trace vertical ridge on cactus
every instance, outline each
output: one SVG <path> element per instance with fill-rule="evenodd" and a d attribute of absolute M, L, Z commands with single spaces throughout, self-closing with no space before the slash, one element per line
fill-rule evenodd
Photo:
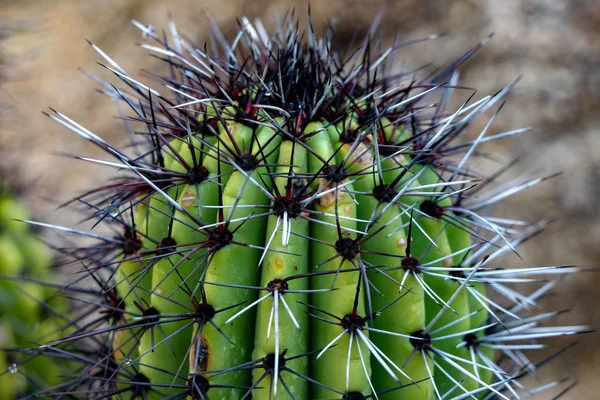
<path fill-rule="evenodd" d="M 547 179 L 517 180 L 494 186 L 503 169 L 489 176 L 477 170 L 473 161 L 484 142 L 524 133 L 523 129 L 487 135 L 515 81 L 495 94 L 475 100 L 475 92 L 459 86 L 457 69 L 489 38 L 483 40 L 446 67 L 420 77 L 412 71 L 396 70 L 395 53 L 408 42 L 381 49 L 373 28 L 359 47 L 348 54 L 333 47 L 333 30 L 320 39 L 309 24 L 304 32 L 290 13 L 270 36 L 262 23 L 243 19 L 234 40 L 228 43 L 216 29 L 210 51 L 182 37 L 172 22 L 170 42 L 135 20 L 146 41 L 141 46 L 168 64 L 169 75 L 152 74 L 156 88 L 140 83 L 91 42 L 122 87 L 97 79 L 104 94 L 128 106 L 136 144 L 122 151 L 55 109 L 45 115 L 105 150 L 110 159 L 78 158 L 117 169 L 122 176 L 73 200 L 94 218 L 120 232 L 115 238 L 44 224 L 48 227 L 93 237 L 100 242 L 94 247 L 61 249 L 96 283 L 98 292 L 81 290 L 77 296 L 86 314 L 67 323 L 75 331 L 43 346 L 40 357 L 70 358 L 78 367 L 78 373 L 51 387 L 41 388 L 39 394 L 48 397 L 208 399 L 386 399 L 513 398 L 526 391 L 517 380 L 535 368 L 526 353 L 545 347 L 540 339 L 586 332 L 587 326 L 548 326 L 555 313 L 535 313 L 539 298 L 551 288 L 550 278 L 579 271 L 576 267 L 558 266 L 511 269 L 508 256 L 546 224 L 497 217 L 489 211 L 495 204 Z M 466 134 L 473 121 L 492 114 L 474 140 Z M 455 111 L 448 107 L 450 96 L 459 92 L 468 96 Z M 72 291 L 82 285 L 79 279 L 64 286 Z M 533 390 L 548 389 L 563 382 L 554 382 Z M 93 310 L 101 316 L 86 323 Z"/>

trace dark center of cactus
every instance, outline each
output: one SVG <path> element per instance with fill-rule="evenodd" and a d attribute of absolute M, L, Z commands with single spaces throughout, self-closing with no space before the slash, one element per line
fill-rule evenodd
<path fill-rule="evenodd" d="M 406 271 L 410 271 L 414 273 L 418 273 L 420 272 L 419 268 L 420 264 L 419 260 L 413 257 L 409 256 L 407 256 L 402 260 L 401 267 Z"/>
<path fill-rule="evenodd" d="M 188 184 L 199 184 L 203 182 L 208 178 L 209 174 L 208 170 L 204 166 L 200 165 L 196 165 L 188 170 L 187 179 Z"/>
<path fill-rule="evenodd" d="M 240 102 L 239 101 L 241 98 L 247 94 L 247 92 L 246 88 L 242 83 L 238 82 L 236 82 L 234 86 L 229 90 L 229 96 L 232 100 Z"/>
<path fill-rule="evenodd" d="M 197 128 L 198 132 L 203 135 L 216 136 L 218 132 L 218 124 L 219 122 L 217 118 L 209 118 L 204 121 L 200 122 Z"/>
<path fill-rule="evenodd" d="M 241 155 L 237 161 L 238 161 L 238 165 L 245 171 L 251 171 L 255 169 L 258 165 L 258 161 L 254 155 L 245 153 L 247 154 L 245 154 Z"/>
<path fill-rule="evenodd" d="M 287 282 L 283 280 L 279 279 L 274 279 L 267 284 L 267 290 L 272 293 L 276 290 L 278 290 L 280 295 L 281 294 L 285 294 L 286 291 L 289 290 L 289 286 Z"/>
<path fill-rule="evenodd" d="M 175 251 L 175 247 L 177 244 L 175 240 L 171 237 L 164 237 L 159 243 L 156 248 L 155 252 L 157 256 L 167 255 Z"/>
<path fill-rule="evenodd" d="M 397 153 L 402 148 L 391 142 L 384 141 L 378 145 L 378 150 L 379 154 L 386 157 L 390 157 Z"/>
<path fill-rule="evenodd" d="M 194 311 L 195 317 L 195 321 L 199 323 L 203 323 L 207 321 L 212 319 L 216 313 L 214 307 L 209 304 L 205 303 L 201 303 L 196 305 L 195 306 Z"/>
<path fill-rule="evenodd" d="M 357 241 L 353 239 L 349 238 L 343 238 L 336 241 L 335 246 L 336 249 L 339 254 L 346 259 L 351 260 L 357 257 L 359 253 L 359 245 Z"/>
<path fill-rule="evenodd" d="M 464 273 L 464 271 L 452 268 L 449 271 L 449 275 L 452 277 L 460 279 L 465 279 L 466 277 Z"/>
<path fill-rule="evenodd" d="M 432 343 L 430 335 L 426 331 L 421 330 L 411 333 L 410 342 L 416 350 L 422 351 L 423 350 L 428 350 Z"/>
<path fill-rule="evenodd" d="M 478 337 L 473 333 L 469 333 L 464 336 L 463 340 L 469 348 L 477 348 L 479 343 L 478 341 Z"/>
<path fill-rule="evenodd" d="M 424 200 L 420 205 L 420 210 L 424 213 L 434 218 L 438 219 L 442 217 L 444 213 L 444 208 L 440 206 L 433 201 L 429 200 Z"/>
<path fill-rule="evenodd" d="M 133 383 L 131 387 L 131 398 L 146 398 L 146 395 L 150 386 L 150 381 L 145 375 L 141 373 L 137 373 L 133 379 Z"/>
<path fill-rule="evenodd" d="M 209 241 L 211 242 L 213 250 L 217 250 L 227 245 L 233 241 L 233 233 L 226 229 L 220 227 L 213 230 L 209 233 Z"/>
<path fill-rule="evenodd" d="M 344 394 L 344 395 L 342 399 L 345 400 L 362 400 L 366 399 L 365 395 L 359 392 L 351 392 Z"/>
<path fill-rule="evenodd" d="M 123 236 L 123 252 L 125 256 L 136 254 L 142 247 L 142 242 L 137 236 L 134 230 L 126 226 Z"/>
<path fill-rule="evenodd" d="M 358 330 L 362 330 L 365 326 L 366 319 L 354 313 L 347 315 L 343 317 L 341 323 L 342 327 L 350 332 L 354 333 Z"/>
<path fill-rule="evenodd" d="M 348 177 L 347 171 L 343 166 L 330 165 L 323 168 L 322 173 L 327 180 L 333 182 L 339 183 Z"/>
<path fill-rule="evenodd" d="M 294 218 L 298 217 L 301 213 L 303 208 L 301 203 L 298 199 L 285 196 L 278 196 L 273 203 L 273 208 L 275 212 L 278 216 L 283 216 L 286 211 L 290 218 Z"/>
<path fill-rule="evenodd" d="M 348 129 L 343 131 L 340 135 L 340 142 L 347 144 L 356 142 L 359 137 L 359 132 L 353 129 Z"/>
<path fill-rule="evenodd" d="M 187 380 L 187 387 L 189 396 L 194 400 L 202 400 L 207 398 L 206 395 L 209 389 L 210 389 L 210 385 L 208 381 L 203 377 L 195 374 L 191 374 Z"/>
<path fill-rule="evenodd" d="M 159 315 L 160 317 L 160 312 L 154 307 L 150 307 L 143 311 L 143 314 L 144 318 L 139 322 L 142 324 L 148 324 L 150 325 L 155 324 L 160 321 Z"/>
<path fill-rule="evenodd" d="M 385 184 L 381 184 L 373 187 L 373 196 L 381 202 L 392 202 L 397 194 L 396 190 L 391 185 Z"/>
<path fill-rule="evenodd" d="M 266 371 L 273 375 L 275 368 L 275 362 L 276 358 L 275 354 L 272 353 L 265 356 L 263 360 L 263 366 Z M 285 366 L 286 363 L 285 354 L 288 350 L 285 350 L 278 355 L 278 360 L 279 364 L 277 373 L 281 372 Z"/>
<path fill-rule="evenodd" d="M 248 123 L 246 122 L 255 118 L 256 113 L 259 108 L 254 106 L 250 101 L 251 100 L 248 93 L 245 93 L 245 98 L 243 102 L 246 105 L 243 107 L 239 107 L 235 116 L 235 120 L 239 123 Z"/>
<path fill-rule="evenodd" d="M 358 120 L 359 124 L 363 125 L 367 125 L 373 123 L 373 121 L 377 120 L 379 112 L 376 109 L 371 103 L 364 108 L 357 108 L 358 114 Z"/>
<path fill-rule="evenodd" d="M 109 306 L 110 307 L 100 312 L 109 316 L 107 317 L 111 319 L 115 322 L 121 321 L 124 315 L 125 306 L 125 302 L 122 298 L 118 296 L 114 290 L 106 292 L 106 295 Z"/>

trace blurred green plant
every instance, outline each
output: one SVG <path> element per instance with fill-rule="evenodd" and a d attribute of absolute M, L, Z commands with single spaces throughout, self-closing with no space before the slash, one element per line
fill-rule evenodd
<path fill-rule="evenodd" d="M 62 330 L 68 310 L 68 305 L 65 299 L 57 294 L 57 289 L 50 285 L 56 278 L 52 268 L 52 252 L 45 244 L 41 242 L 33 227 L 21 221 L 30 219 L 29 211 L 15 194 L 0 183 L 0 276 L 0 345 L 5 351 L 0 352 L 0 399 L 11 399 L 23 394 L 36 392 L 43 388 L 58 382 L 61 369 L 57 361 L 36 357 L 39 350 L 32 352 L 22 352 L 15 349 L 34 348 L 45 342 L 57 339 L 66 333 Z"/>

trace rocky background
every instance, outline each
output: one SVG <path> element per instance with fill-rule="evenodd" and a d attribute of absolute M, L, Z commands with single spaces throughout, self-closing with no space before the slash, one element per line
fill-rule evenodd
<path fill-rule="evenodd" d="M 560 217 L 542 234 L 519 250 L 524 262 L 514 257 L 506 260 L 516 266 L 569 264 L 598 269 L 600 258 L 600 86 L 600 3 L 596 0 L 360 0 L 312 0 L 312 21 L 319 32 L 331 17 L 339 18 L 339 35 L 343 39 L 362 36 L 377 13 L 385 7 L 382 29 L 389 39 L 397 32 L 407 40 L 435 33 L 448 33 L 444 38 L 404 49 L 399 54 L 408 66 L 447 62 L 494 31 L 495 37 L 461 69 L 462 84 L 478 88 L 479 97 L 496 92 L 519 75 L 523 76 L 493 127 L 493 132 L 533 125 L 534 131 L 518 138 L 500 141 L 485 149 L 501 161 L 522 158 L 513 174 L 529 173 L 533 176 L 559 171 L 565 173 L 504 205 L 514 215 L 530 218 Z M 307 7 L 306 1 L 244 0 L 154 0 L 4 1 L 0 8 L 0 78 L 0 162 L 6 178 L 25 189 L 25 198 L 42 221 L 75 225 L 82 216 L 56 209 L 57 205 L 105 179 L 112 171 L 62 157 L 58 153 L 100 156 L 100 152 L 40 113 L 51 105 L 116 145 L 124 140 L 113 102 L 95 92 L 96 85 L 78 70 L 79 66 L 110 80 L 111 76 L 94 62 L 101 60 L 83 38 L 93 41 L 129 72 L 163 67 L 135 44 L 141 42 L 141 34 L 130 22 L 133 18 L 159 29 L 166 26 L 170 11 L 180 31 L 202 43 L 210 29 L 203 13 L 208 11 L 226 34 L 236 28 L 236 17 L 262 18 L 267 26 L 274 22 L 274 14 L 294 5 L 302 17 Z M 564 397 L 570 399 L 596 399 L 600 390 L 600 337 L 595 333 L 580 337 L 578 345 L 542 373 L 539 383 L 568 376 L 580 383 Z M 564 278 L 556 295 L 546 300 L 547 308 L 575 310 L 562 322 L 571 324 L 588 323 L 600 329 L 600 276 L 594 272 Z M 144 82 L 149 81 L 141 74 L 132 75 Z M 539 398 L 551 398 L 549 392 Z"/>

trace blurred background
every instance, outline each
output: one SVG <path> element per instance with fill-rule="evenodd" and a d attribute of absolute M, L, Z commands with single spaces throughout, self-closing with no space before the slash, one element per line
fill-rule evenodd
<path fill-rule="evenodd" d="M 322 33 L 329 19 L 337 17 L 340 40 L 363 36 L 377 13 L 385 7 L 382 25 L 383 36 L 391 40 L 397 32 L 404 40 L 445 33 L 443 38 L 403 49 L 398 55 L 410 68 L 429 62 L 444 64 L 492 32 L 496 35 L 461 70 L 461 84 L 478 89 L 478 98 L 496 92 L 518 76 L 522 76 L 490 133 L 532 125 L 533 131 L 517 138 L 499 141 L 486 149 L 497 159 L 505 162 L 517 157 L 521 159 L 514 173 L 537 176 L 563 170 L 564 174 L 502 205 L 513 215 L 531 220 L 559 217 L 545 232 L 519 250 L 523 262 L 514 256 L 506 261 L 516 266 L 571 264 L 596 269 L 600 260 L 600 32 L 600 3 L 596 0 L 404 0 L 388 1 L 366 0 L 312 0 L 311 5 L 313 25 Z M 92 40 L 135 78 L 148 83 L 147 77 L 138 72 L 141 68 L 150 70 L 165 67 L 137 45 L 142 39 L 140 31 L 131 24 L 132 18 L 162 31 L 171 12 L 180 32 L 201 43 L 208 38 L 210 27 L 203 13 L 208 12 L 225 34 L 233 32 L 238 23 L 236 17 L 261 18 L 267 27 L 274 22 L 274 15 L 294 6 L 303 22 L 307 1 L 232 0 L 155 0 L 3 1 L 0 7 L 0 104 L 0 162 L 6 179 L 22 187 L 26 202 L 32 207 L 36 217 L 44 221 L 74 226 L 83 216 L 57 209 L 57 205 L 110 177 L 110 170 L 59 156 L 58 152 L 98 157 L 101 152 L 40 113 L 52 106 L 114 144 L 126 141 L 112 101 L 94 91 L 98 86 L 79 71 L 79 67 L 114 81 L 96 62 L 102 60 L 84 40 Z M 567 376 L 580 382 L 565 398 L 572 399 L 600 399 L 600 337 L 595 333 L 578 338 L 580 343 L 542 373 L 539 384 Z M 548 309 L 570 309 L 574 311 L 560 321 L 566 324 L 588 324 L 600 329 L 600 275 L 594 272 L 564 278 L 556 294 L 544 303 Z"/>

